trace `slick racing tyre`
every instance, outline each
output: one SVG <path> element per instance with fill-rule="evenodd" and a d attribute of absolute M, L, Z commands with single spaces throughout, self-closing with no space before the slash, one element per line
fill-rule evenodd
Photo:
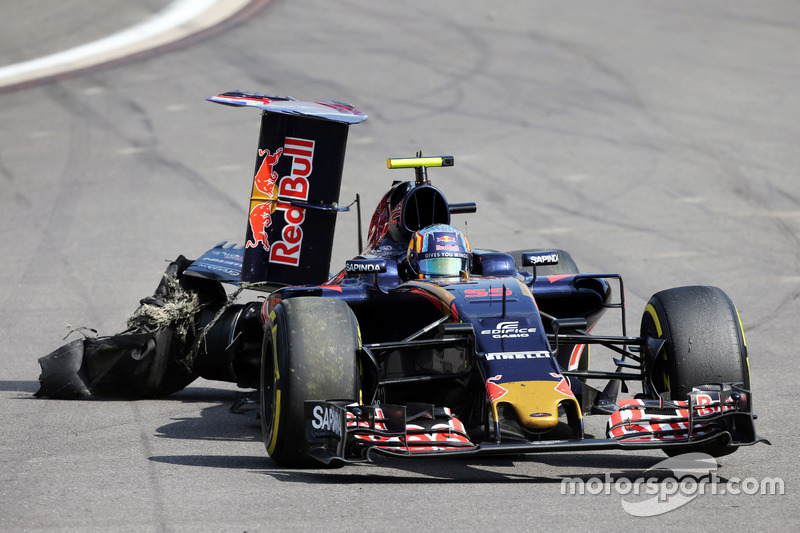
<path fill-rule="evenodd" d="M 536 266 L 536 276 L 566 275 L 579 273 L 579 270 L 572 256 L 567 251 L 556 249 L 524 249 L 506 252 L 514 258 L 515 263 L 517 270 L 523 270 L 527 267 L 522 267 L 522 254 L 527 253 L 547 251 L 554 251 L 558 252 L 559 258 L 559 263 L 555 265 Z"/>
<path fill-rule="evenodd" d="M 641 325 L 641 337 L 661 338 L 668 340 L 665 348 L 655 362 L 650 376 L 654 391 L 649 391 L 654 398 L 660 393 L 670 392 L 672 400 L 684 400 L 694 386 L 727 383 L 742 383 L 744 388 L 749 390 L 750 383 L 746 344 L 737 311 L 728 296 L 720 288 L 703 286 L 690 286 L 664 290 L 653 295 L 646 306 Z"/>
<path fill-rule="evenodd" d="M 651 386 L 645 385 L 650 396 L 657 397 L 660 393 L 669 392 L 672 400 L 686 400 L 691 389 L 697 386 L 727 383 L 740 383 L 742 387 L 749 390 L 750 386 L 749 368 L 744 335 L 736 308 L 726 294 L 716 287 L 690 286 L 664 290 L 653 295 L 646 306 L 641 325 L 641 337 L 667 339 L 666 344 L 655 361 L 649 377 Z M 672 456 L 680 453 L 701 452 L 717 457 L 733 453 L 737 448 L 718 442 L 694 446 L 665 449 L 666 454 Z"/>
<path fill-rule="evenodd" d="M 357 355 L 361 345 L 355 317 L 347 305 L 339 300 L 317 297 L 299 297 L 282 301 L 270 315 L 263 343 L 261 365 L 260 405 L 263 439 L 270 457 L 281 466 L 300 467 L 319 467 L 323 465 L 306 455 L 306 427 L 304 413 L 304 400 L 358 400 L 359 388 Z"/>

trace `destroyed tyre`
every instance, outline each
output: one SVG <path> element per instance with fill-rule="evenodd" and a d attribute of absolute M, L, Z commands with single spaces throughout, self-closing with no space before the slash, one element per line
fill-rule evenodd
<path fill-rule="evenodd" d="M 323 465 L 306 455 L 306 427 L 303 404 L 307 400 L 358 400 L 359 389 L 357 356 L 360 346 L 358 327 L 355 317 L 345 302 L 326 298 L 304 297 L 285 300 L 276 307 L 270 316 L 265 333 L 262 350 L 260 400 L 263 439 L 269 456 L 281 466 L 304 467 L 318 467 Z"/>

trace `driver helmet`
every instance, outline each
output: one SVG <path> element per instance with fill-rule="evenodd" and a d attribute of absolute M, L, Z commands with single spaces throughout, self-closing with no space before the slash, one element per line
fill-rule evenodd
<path fill-rule="evenodd" d="M 455 227 L 444 224 L 435 224 L 422 229 L 414 233 L 409 244 L 407 255 L 408 263 L 419 279 L 426 279 L 440 277 L 458 277 L 461 271 L 469 272 L 471 256 L 470 246 L 464 235 Z"/>

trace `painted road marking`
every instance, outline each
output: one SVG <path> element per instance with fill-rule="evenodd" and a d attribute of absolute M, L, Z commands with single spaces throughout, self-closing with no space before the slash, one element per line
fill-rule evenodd
<path fill-rule="evenodd" d="M 252 0 L 177 0 L 158 13 L 138 24 L 102 39 L 39 58 L 10 65 L 0 68 L 0 88 L 23 83 L 97 65 L 165 45 L 207 29 L 227 19 L 248 5 Z"/>

